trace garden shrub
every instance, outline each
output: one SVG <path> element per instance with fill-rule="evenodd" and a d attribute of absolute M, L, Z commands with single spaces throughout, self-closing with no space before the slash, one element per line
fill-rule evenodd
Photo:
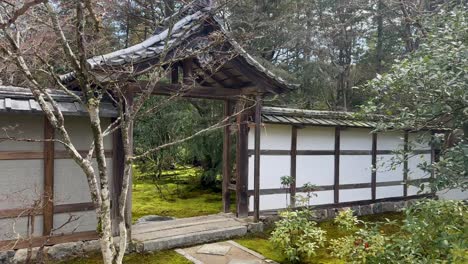
<path fill-rule="evenodd" d="M 350 235 L 330 241 L 332 255 L 344 260 L 348 263 L 468 263 L 468 207 L 464 202 L 456 201 L 423 200 L 405 210 L 405 218 L 399 231 L 393 234 L 385 234 L 380 231 L 382 226 L 388 224 L 392 225 L 397 223 L 392 222 L 382 223 L 366 223 L 349 216 L 351 212 L 342 212 L 336 221 L 341 222 L 339 226 L 349 228 L 354 225 L 355 231 Z"/>

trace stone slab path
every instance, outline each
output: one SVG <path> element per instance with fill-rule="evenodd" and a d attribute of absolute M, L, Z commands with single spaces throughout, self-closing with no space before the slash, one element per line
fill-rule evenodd
<path fill-rule="evenodd" d="M 258 264 L 277 263 L 267 259 L 260 254 L 244 247 L 234 241 L 228 240 L 230 241 L 219 242 L 210 244 L 200 245 L 188 248 L 180 249 L 176 249 L 177 252 L 196 264 Z"/>
<path fill-rule="evenodd" d="M 193 245 L 223 240 L 247 234 L 248 223 L 235 217 L 233 214 L 218 214 L 214 215 L 177 219 L 166 221 L 137 224 L 132 226 L 132 236 L 138 252 L 158 251 L 160 250 L 191 246 Z"/>

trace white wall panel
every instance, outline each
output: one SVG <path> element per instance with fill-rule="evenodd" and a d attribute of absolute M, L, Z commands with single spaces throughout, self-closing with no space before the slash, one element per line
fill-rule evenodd
<path fill-rule="evenodd" d="M 296 181 L 298 188 L 305 184 L 309 182 L 316 185 L 332 185 L 334 181 L 334 156 L 329 155 L 327 156 L 302 156 L 298 155 L 296 159 Z"/>
<path fill-rule="evenodd" d="M 377 155 L 377 163 L 376 170 L 377 168 L 376 178 L 377 182 L 383 182 L 403 180 L 403 164 L 393 155 Z"/>
<path fill-rule="evenodd" d="M 458 189 L 454 190 L 446 190 L 438 192 L 437 193 L 437 194 L 440 199 L 451 200 L 468 200 L 468 191 L 464 191 L 464 192 Z"/>
<path fill-rule="evenodd" d="M 403 185 L 399 186 L 390 186 L 380 187 L 376 187 L 376 198 L 378 199 L 382 198 L 397 197 L 402 197 L 403 195 Z"/>
<path fill-rule="evenodd" d="M 3 209 L 23 207 L 27 207 L 32 205 L 33 201 L 39 199 L 41 196 L 43 188 L 43 160 L 0 160 L 0 210 Z"/>
<path fill-rule="evenodd" d="M 261 149 L 268 150 L 291 150 L 291 141 L 292 127 L 289 125 L 265 124 L 261 130 Z M 249 135 L 248 140 L 249 149 L 254 149 L 254 132 L 255 130 L 252 126 L 249 131 Z"/>
<path fill-rule="evenodd" d="M 23 238 L 27 238 L 27 231 L 28 223 L 27 225 L 28 217 L 21 217 L 19 218 L 0 219 L 0 240 L 16 240 L 18 237 Z M 43 220 L 42 216 L 36 216 L 34 222 L 34 231 L 33 235 L 38 236 L 42 235 Z"/>
<path fill-rule="evenodd" d="M 2 114 L 0 117 L 0 128 L 7 128 L 11 127 L 12 129 L 8 129 L 8 135 L 12 137 L 35 139 L 39 140 L 43 139 L 43 117 L 38 115 L 8 115 Z M 42 151 L 43 147 L 43 142 L 30 142 L 8 141 L 0 141 L 0 151 Z M 4 131 L 0 129 L 0 137 L 4 137 Z"/>
<path fill-rule="evenodd" d="M 65 116 L 65 125 L 73 143 L 78 150 L 88 150 L 92 141 L 92 133 L 88 117 L 70 116 Z M 112 149 L 112 135 L 109 135 L 104 138 L 104 147 L 107 151 Z M 101 120 L 103 129 L 104 130 L 110 122 L 110 118 L 104 118 Z M 64 146 L 56 141 L 55 146 L 57 150 L 65 150 Z M 60 136 L 56 133 L 58 138 Z"/>
<path fill-rule="evenodd" d="M 306 127 L 302 129 L 298 129 L 297 146 L 297 150 L 334 150 L 335 134 L 335 129 L 332 127 Z"/>
<path fill-rule="evenodd" d="M 377 138 L 377 150 L 392 150 L 403 149 L 404 139 L 404 133 L 399 131 L 391 131 L 389 132 L 379 132 Z"/>
<path fill-rule="evenodd" d="M 261 195 L 260 198 L 260 210 L 271 210 L 276 209 L 280 210 L 285 208 L 287 207 L 286 203 L 286 198 L 288 203 L 289 206 L 289 201 L 290 197 L 288 193 L 287 199 L 285 194 L 272 194 L 270 195 Z M 254 207 L 254 197 L 250 195 L 249 202 L 249 211 L 253 211 L 254 210 L 253 205 Z"/>
<path fill-rule="evenodd" d="M 426 182 L 425 185 L 424 191 L 420 192 L 421 190 L 419 186 L 412 185 L 408 185 L 408 196 L 414 195 L 418 195 L 430 193 L 430 187 L 429 189 Z"/>
<path fill-rule="evenodd" d="M 262 155 L 260 161 L 260 189 L 281 188 L 281 182 L 280 178 L 283 176 L 290 176 L 290 156 L 276 156 Z M 253 155 L 249 157 L 249 181 L 248 185 L 250 190 L 254 190 L 254 157 Z"/>
<path fill-rule="evenodd" d="M 424 132 L 412 133 L 409 133 L 408 137 L 408 140 L 412 148 L 418 150 L 423 150 L 423 149 L 427 150 L 431 149 L 430 145 L 429 144 L 431 136 L 430 132 L 428 131 Z"/>
<path fill-rule="evenodd" d="M 418 167 L 419 165 L 424 163 L 425 162 L 429 165 L 431 161 L 431 155 L 429 154 L 420 154 L 413 156 L 409 157 L 408 162 L 408 167 L 409 171 L 408 178 L 411 179 L 415 179 L 426 178 L 430 177 L 430 173 L 425 171 Z"/>
<path fill-rule="evenodd" d="M 70 213 L 54 214 L 54 229 L 55 229 L 65 224 L 69 219 L 72 214 L 74 221 L 72 221 L 56 231 L 55 234 L 67 233 L 87 231 L 92 231 L 96 230 L 97 226 L 97 222 L 96 215 L 94 211 L 88 211 L 84 212 L 76 212 Z"/>
<path fill-rule="evenodd" d="M 340 158 L 340 184 L 365 183 L 370 183 L 371 179 L 372 167 L 372 159 L 370 155 L 341 155 Z"/>
<path fill-rule="evenodd" d="M 371 130 L 366 128 L 347 128 L 340 131 L 340 150 L 372 150 L 372 139 Z"/>
<path fill-rule="evenodd" d="M 369 200 L 372 198 L 371 195 L 371 189 L 369 188 L 361 188 L 359 189 L 340 190 L 339 195 L 339 202 L 346 202 L 364 200 Z"/>
<path fill-rule="evenodd" d="M 317 205 L 326 204 L 330 204 L 334 202 L 334 191 L 319 191 L 313 193 L 316 194 L 311 196 L 310 205 Z M 302 195 L 303 197 L 307 197 L 307 193 L 297 193 L 298 195 Z"/>

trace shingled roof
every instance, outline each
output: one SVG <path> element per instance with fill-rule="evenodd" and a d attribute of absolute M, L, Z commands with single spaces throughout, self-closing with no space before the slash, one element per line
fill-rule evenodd
<path fill-rule="evenodd" d="M 172 16 L 165 19 L 151 37 L 136 45 L 109 53 L 93 57 L 87 60 L 89 67 L 95 75 L 103 81 L 107 79 L 121 78 L 123 72 L 134 76 L 145 72 L 157 63 L 173 58 L 180 47 L 187 51 L 204 50 L 195 56 L 195 63 L 199 81 L 205 85 L 210 85 L 216 83 L 226 88 L 241 88 L 251 86 L 263 87 L 266 92 L 281 93 L 288 90 L 292 87 L 284 80 L 274 74 L 259 63 L 236 42 L 224 28 L 221 21 L 215 17 L 212 1 L 208 0 L 197 0 L 187 5 Z M 215 42 L 213 35 L 221 33 L 224 43 L 218 46 L 223 48 L 216 55 L 202 49 Z M 221 66 L 214 70 L 209 67 L 210 61 L 223 55 L 228 57 Z M 66 83 L 72 82 L 75 78 L 74 72 L 62 76 L 62 81 Z M 119 76 L 109 73 L 113 69 L 120 69 L 113 72 L 118 72 Z M 127 69 L 122 72 L 121 68 Z"/>

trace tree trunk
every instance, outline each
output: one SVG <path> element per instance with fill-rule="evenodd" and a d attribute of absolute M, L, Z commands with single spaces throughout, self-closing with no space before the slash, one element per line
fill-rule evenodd
<path fill-rule="evenodd" d="M 377 22 L 377 35 L 376 54 L 376 72 L 381 74 L 382 70 L 383 50 L 383 5 L 382 0 L 379 0 L 378 3 L 377 10 L 377 14 L 376 18 Z"/>

